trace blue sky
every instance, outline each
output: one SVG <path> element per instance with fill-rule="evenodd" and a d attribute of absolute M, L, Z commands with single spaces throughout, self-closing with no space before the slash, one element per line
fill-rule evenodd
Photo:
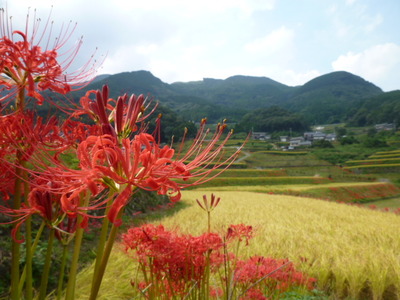
<path fill-rule="evenodd" d="M 24 25 L 28 7 L 36 8 L 39 16 L 45 20 L 53 4 L 52 17 L 57 25 L 72 20 L 77 22 L 76 39 L 83 35 L 85 40 L 76 63 L 84 64 L 97 46 L 100 61 L 106 55 L 99 74 L 112 74 L 127 71 L 148 70 L 164 82 L 189 81 L 200 80 L 205 77 L 223 79 L 235 75 L 264 76 L 291 86 L 300 85 L 320 75 L 339 70 L 344 70 L 360 76 L 387 91 L 400 89 L 400 0 L 204 0 L 200 1 L 180 0 L 23 0 L 0 0 L 2 8 L 7 4 L 9 14 L 13 16 L 14 29 Z"/>

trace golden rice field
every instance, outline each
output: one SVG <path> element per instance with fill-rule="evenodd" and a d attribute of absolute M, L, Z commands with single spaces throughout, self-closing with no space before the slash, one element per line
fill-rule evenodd
<path fill-rule="evenodd" d="M 278 258 L 288 258 L 295 262 L 299 269 L 318 279 L 319 289 L 326 291 L 332 299 L 398 299 L 400 295 L 400 219 L 397 215 L 324 201 L 306 198 L 278 195 L 271 195 L 238 190 L 234 191 L 217 191 L 216 195 L 222 199 L 219 205 L 212 213 L 213 230 L 221 231 L 229 225 L 242 223 L 256 227 L 256 235 L 248 247 L 244 247 L 242 254 L 248 256 L 256 254 Z M 98 299 L 132 299 L 132 288 L 129 281 L 136 276 L 135 267 L 117 246 L 113 252 L 103 285 Z M 185 233 L 199 234 L 205 231 L 207 226 L 206 214 L 195 204 L 195 198 L 200 199 L 204 193 L 210 195 L 211 191 L 193 190 L 184 192 L 182 201 L 190 205 L 170 217 L 163 218 L 160 222 L 169 229 L 178 228 Z M 80 274 L 76 292 L 80 299 L 87 299 L 91 269 L 89 268 Z"/>
<path fill-rule="evenodd" d="M 287 190 L 289 189 L 293 191 L 304 191 L 316 188 L 316 187 L 323 188 L 336 187 L 334 188 L 345 187 L 363 186 L 367 187 L 370 186 L 379 185 L 377 186 L 384 184 L 381 182 L 335 182 L 331 183 L 321 183 L 317 185 L 303 184 L 294 184 L 286 185 L 288 184 L 266 185 L 262 186 L 260 185 L 228 186 L 206 187 L 202 187 L 201 190 L 205 192 L 210 193 L 214 191 L 216 192 L 223 191 L 235 191 L 233 190 L 242 191 L 246 191 L 267 192 L 272 191 Z"/>

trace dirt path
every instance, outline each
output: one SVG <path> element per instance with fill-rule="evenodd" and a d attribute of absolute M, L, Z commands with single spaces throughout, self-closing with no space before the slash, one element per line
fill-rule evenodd
<path fill-rule="evenodd" d="M 251 153 L 247 151 L 243 151 L 242 149 L 241 153 L 244 154 L 244 155 L 236 160 L 234 161 L 236 162 L 240 162 L 246 159 L 251 156 Z"/>

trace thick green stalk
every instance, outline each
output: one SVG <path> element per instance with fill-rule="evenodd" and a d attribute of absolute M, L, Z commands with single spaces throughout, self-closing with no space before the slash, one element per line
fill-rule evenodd
<path fill-rule="evenodd" d="M 211 251 L 210 249 L 207 253 L 206 257 L 206 261 L 205 276 L 203 285 L 205 285 L 205 290 L 203 296 L 204 298 L 202 299 L 209 299 L 210 291 L 210 266 L 211 262 L 210 259 Z"/>
<path fill-rule="evenodd" d="M 100 287 L 105 271 L 111 251 L 115 241 L 118 230 L 119 227 L 113 224 L 111 228 L 109 236 L 103 253 L 98 271 L 95 278 L 93 278 L 92 289 L 91 288 L 90 300 L 95 300 L 97 297 Z M 100 257 L 97 258 L 100 259 Z"/>
<path fill-rule="evenodd" d="M 74 250 L 70 268 L 69 278 L 68 281 L 66 293 L 65 300 L 74 300 L 75 288 L 75 284 L 78 267 L 78 262 L 80 254 L 81 246 L 83 237 L 84 229 L 80 225 L 83 219 L 83 215 L 78 215 L 77 220 L 77 228 L 75 238 Z M 84 202 L 83 206 L 87 206 L 89 201 L 90 195 L 87 195 L 83 201 L 83 197 L 81 194 L 81 198 L 80 203 Z"/>
<path fill-rule="evenodd" d="M 49 275 L 51 264 L 51 258 L 53 249 L 53 245 L 55 234 L 55 229 L 51 229 L 50 231 L 47 248 L 45 262 L 43 269 L 42 277 L 41 279 L 41 283 L 39 295 L 39 300 L 44 300 L 46 296 L 47 292 L 47 288 Z"/>
<path fill-rule="evenodd" d="M 20 272 L 20 266 L 19 268 L 20 260 L 20 244 L 12 240 L 12 250 L 11 273 L 11 287 L 10 300 L 19 300 L 20 298 L 19 288 Z M 21 151 L 17 151 L 16 156 L 16 170 L 14 195 L 14 199 L 13 208 L 17 210 L 21 208 L 21 199 L 22 177 L 22 170 L 19 166 L 21 165 L 22 159 L 22 155 Z M 16 100 L 16 108 L 24 111 L 25 101 L 25 88 L 19 88 Z M 20 238 L 20 234 L 19 230 L 15 230 L 15 238 L 19 240 Z M 14 225 L 14 230 L 16 229 L 16 225 Z"/>
<path fill-rule="evenodd" d="M 57 300 L 60 300 L 61 298 L 63 288 L 64 276 L 65 272 L 65 268 L 67 260 L 68 248 L 68 244 L 63 244 L 63 251 L 61 263 L 59 278 L 57 290 Z"/>
<path fill-rule="evenodd" d="M 92 287 L 96 278 L 99 271 L 101 260 L 103 255 L 108 233 L 109 227 L 109 218 L 105 217 L 103 220 L 100 236 L 97 249 L 96 258 L 93 276 L 92 281 Z M 110 189 L 109 199 L 111 200 L 114 194 L 115 193 L 111 190 Z M 106 208 L 105 213 L 106 216 L 110 209 L 111 207 L 109 204 Z"/>
<path fill-rule="evenodd" d="M 33 258 L 32 239 L 32 219 L 30 215 L 25 221 L 25 225 L 26 233 L 25 231 L 26 249 L 26 259 L 24 271 L 26 270 L 26 281 L 25 294 L 26 300 L 33 300 L 33 290 L 32 267 Z M 26 161 L 22 161 L 21 165 L 25 168 L 22 170 L 24 189 L 24 196 L 26 205 L 29 206 L 28 199 L 29 189 L 28 176 L 26 168 Z"/>
<path fill-rule="evenodd" d="M 208 233 L 212 232 L 211 231 L 211 214 L 210 216 L 211 212 L 212 211 L 207 211 L 208 226 Z"/>
<path fill-rule="evenodd" d="M 33 253 L 31 243 L 32 245 L 32 236 L 31 217 L 28 217 L 26 221 L 25 228 L 26 226 L 26 264 L 25 262 L 26 269 L 24 267 L 24 271 L 26 270 L 26 281 L 25 294 L 26 300 L 32 300 L 33 298 L 33 288 L 32 269 Z"/>
<path fill-rule="evenodd" d="M 11 293 L 10 298 L 13 300 L 19 300 L 20 296 L 18 286 L 19 288 L 20 272 L 20 244 L 13 239 L 12 242 L 12 251 L 11 274 Z M 22 172 L 21 168 L 16 167 L 16 171 L 15 188 L 13 208 L 17 210 L 20 209 L 21 203 L 21 190 L 22 182 L 21 178 Z M 20 238 L 20 234 L 19 230 L 16 230 L 16 225 L 14 225 L 15 234 L 15 238 L 19 240 Z M 18 153 L 17 156 L 21 156 Z"/>
<path fill-rule="evenodd" d="M 32 251 L 32 253 L 34 253 L 38 244 L 39 241 L 42 233 L 45 226 L 45 222 L 43 220 L 42 222 L 37 233 L 34 241 L 31 247 Z M 22 274 L 20 278 L 18 292 L 21 296 L 24 284 L 25 282 L 27 269 L 26 271 L 26 264 L 25 266 L 22 273 Z"/>

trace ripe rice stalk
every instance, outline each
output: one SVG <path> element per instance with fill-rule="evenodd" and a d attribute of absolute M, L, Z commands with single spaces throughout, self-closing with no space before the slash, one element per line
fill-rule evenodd
<path fill-rule="evenodd" d="M 211 216 L 212 231 L 224 232 L 229 225 L 241 223 L 254 226 L 256 233 L 248 247 L 242 247 L 240 255 L 249 257 L 256 254 L 277 258 L 287 258 L 294 262 L 297 268 L 318 280 L 318 288 L 326 291 L 334 298 L 348 297 L 354 299 L 381 299 L 389 292 L 400 298 L 400 263 L 399 259 L 400 239 L 400 217 L 396 215 L 372 210 L 313 199 L 281 195 L 272 195 L 237 190 L 213 192 L 222 200 Z M 126 257 L 117 246 L 113 251 L 100 294 L 99 299 L 131 299 L 133 291 L 129 280 L 135 281 L 136 271 L 130 258 Z M 193 190 L 184 192 L 183 200 L 188 206 L 175 214 L 164 218 L 157 222 L 170 229 L 178 228 L 182 233 L 200 234 L 207 230 L 207 218 L 195 202 L 205 194 L 211 194 L 211 191 Z M 88 283 L 85 274 L 92 272 L 90 268 L 81 273 L 77 286 L 77 295 L 85 295 Z"/>
<path fill-rule="evenodd" d="M 330 286 L 334 286 L 333 293 L 339 296 L 345 294 L 354 297 L 359 294 L 368 281 L 373 294 L 378 300 L 388 287 L 393 285 L 400 296 L 400 272 L 394 267 L 399 265 L 400 233 L 400 218 L 396 215 L 312 199 L 277 195 L 272 195 L 235 191 L 218 191 L 217 195 L 222 198 L 219 207 L 213 212 L 212 221 L 215 230 L 221 230 L 229 224 L 243 223 L 254 226 L 257 231 L 256 236 L 249 247 L 244 249 L 246 255 L 260 254 L 280 258 L 287 257 L 300 265 L 302 270 L 314 277 L 321 278 L 320 289 L 326 289 Z M 205 230 L 206 223 L 204 217 L 194 205 L 170 217 L 161 221 L 165 226 L 179 227 L 181 231 L 197 234 Z M 186 191 L 184 195 L 187 202 L 191 203 L 203 195 L 205 191 Z M 333 275 L 335 279 L 333 283 L 329 279 Z"/>

